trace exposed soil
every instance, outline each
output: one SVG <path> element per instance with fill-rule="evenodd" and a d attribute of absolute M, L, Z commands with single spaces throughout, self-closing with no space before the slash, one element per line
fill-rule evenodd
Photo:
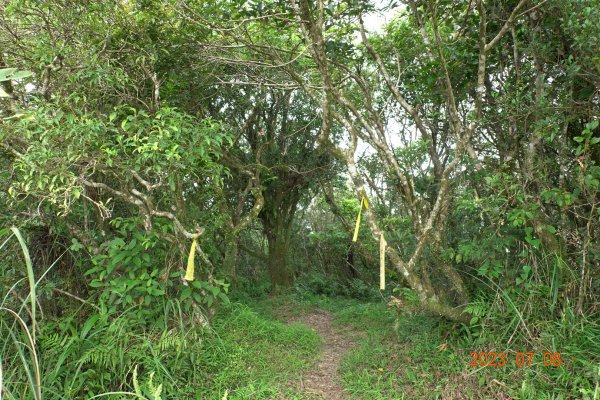
<path fill-rule="evenodd" d="M 300 316 L 290 318 L 289 322 L 298 322 L 306 325 L 316 331 L 319 336 L 323 338 L 322 354 L 313 366 L 302 376 L 297 384 L 303 393 L 305 393 L 308 399 L 314 399 L 341 400 L 346 398 L 341 383 L 341 378 L 338 370 L 339 368 L 342 356 L 352 348 L 355 344 L 351 338 L 349 332 L 341 332 L 332 327 L 332 321 L 333 318 L 331 314 L 322 310 L 315 310 L 307 314 Z"/>

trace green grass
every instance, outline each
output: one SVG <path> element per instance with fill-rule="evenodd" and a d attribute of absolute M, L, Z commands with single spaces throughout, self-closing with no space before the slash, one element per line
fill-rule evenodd
<path fill-rule="evenodd" d="M 341 312 L 340 318 L 352 321 L 354 326 L 363 325 L 366 329 L 364 335 L 360 337 L 357 349 L 346 356 L 342 365 L 342 371 L 346 388 L 355 399 L 420 399 L 456 396 L 453 379 L 457 380 L 464 364 L 460 357 L 453 352 L 442 347 L 442 333 L 435 320 L 426 316 L 407 316 L 398 318 L 394 324 L 395 317 L 380 304 L 359 307 Z M 459 389 L 462 394 L 468 394 L 469 389 L 461 380 Z M 374 316 L 378 314 L 383 316 L 377 321 Z M 469 395 L 464 398 L 476 398 Z"/>
<path fill-rule="evenodd" d="M 356 343 L 355 349 L 345 355 L 340 369 L 345 389 L 352 399 L 487 399 L 505 398 L 526 399 L 600 399 L 597 350 L 594 355 L 599 336 L 597 324 L 590 322 L 572 320 L 558 321 L 530 321 L 530 329 L 539 335 L 534 341 L 515 335 L 511 344 L 507 345 L 508 337 L 495 337 L 490 329 L 480 336 L 468 333 L 462 325 L 425 314 L 398 313 L 388 308 L 384 302 L 366 302 L 345 298 L 332 298 L 319 295 L 288 295 L 254 301 L 252 307 L 269 316 L 288 317 L 308 312 L 316 307 L 334 314 L 334 325 L 341 330 L 353 329 L 352 337 Z M 507 351 L 508 364 L 502 368 L 485 367 L 475 368 L 469 365 L 472 351 L 495 351 Z M 543 352 L 552 350 L 561 352 L 566 362 L 558 368 L 543 366 Z M 536 359 L 531 366 L 517 367 L 514 362 L 516 351 L 535 351 Z"/>
<path fill-rule="evenodd" d="M 278 395 L 284 395 L 286 399 L 300 398 L 294 391 L 292 383 L 297 380 L 299 373 L 313 363 L 318 353 L 320 338 L 308 328 L 297 324 L 288 325 L 261 315 L 246 306 L 235 304 L 222 316 L 217 317 L 213 324 L 216 335 L 205 343 L 205 348 L 198 360 L 206 367 L 207 373 L 206 377 L 211 381 L 198 393 L 204 398 L 221 398 L 228 389 L 229 399 L 268 399 Z"/>
<path fill-rule="evenodd" d="M 11 382 L 15 373 L 14 369 L 18 368 L 24 381 L 14 392 L 22 394 L 29 393 L 34 400 L 42 400 L 40 368 L 36 346 L 36 328 L 37 324 L 36 311 L 36 284 L 33 272 L 32 264 L 28 248 L 19 230 L 14 227 L 0 230 L 0 237 L 3 241 L 0 245 L 0 251 L 3 251 L 13 236 L 17 239 L 20 246 L 25 264 L 25 274 L 29 283 L 28 296 L 24 299 L 19 299 L 20 306 L 12 308 L 9 301 L 21 280 L 15 284 L 7 291 L 0 290 L 0 391 L 5 392 L 10 396 L 11 392 L 5 388 L 5 382 Z M 27 315 L 25 318 L 20 315 L 24 308 Z M 5 368 L 6 364 L 15 367 L 10 369 Z M 25 321 L 29 316 L 29 324 Z M 27 307 L 28 302 L 32 307 Z"/>
<path fill-rule="evenodd" d="M 388 308 L 384 302 L 368 302 L 342 297 L 333 298 L 320 295 L 289 295 L 262 299 L 253 303 L 252 307 L 268 315 L 280 315 L 283 309 L 285 316 L 301 314 L 317 308 L 331 312 L 334 316 L 333 324 L 341 330 L 352 330 L 351 338 L 356 342 L 355 349 L 344 356 L 340 369 L 344 387 L 352 399 L 376 400 L 393 399 L 437 398 L 445 390 L 444 394 L 450 394 L 450 390 L 455 387 L 462 391 L 464 380 L 458 378 L 467 358 L 462 359 L 450 350 L 439 352 L 438 348 L 443 342 L 443 326 L 435 317 L 419 316 L 398 316 L 395 311 Z M 471 378 L 469 384 L 477 386 L 477 379 Z M 453 376 L 456 384 L 451 381 Z"/>
<path fill-rule="evenodd" d="M 476 345 L 462 337 L 457 326 L 426 315 L 399 315 L 391 325 L 389 315 L 379 303 L 341 308 L 337 314 L 340 324 L 349 324 L 358 329 L 362 326 L 365 334 L 359 338 L 357 349 L 346 356 L 341 368 L 346 388 L 355 399 L 436 399 L 440 398 L 469 399 L 490 399 L 508 397 L 518 399 L 600 399 L 598 388 L 598 372 L 597 355 L 592 354 L 595 345 L 591 338 L 598 337 L 593 325 L 579 326 L 576 334 L 567 341 L 560 333 L 555 323 L 548 326 L 536 325 L 542 338 L 535 342 L 509 345 L 488 341 L 483 345 Z M 503 350 L 509 347 L 507 367 L 499 368 L 488 367 L 476 368 L 469 366 L 471 350 L 489 351 L 499 348 Z M 532 350 L 536 354 L 533 365 L 519 368 L 513 363 L 517 348 Z M 546 367 L 543 363 L 543 352 L 559 348 L 566 362 L 559 367 Z"/>
<path fill-rule="evenodd" d="M 210 331 L 201 331 L 195 328 L 174 328 L 166 332 L 138 330 L 123 316 L 95 319 L 79 322 L 62 320 L 57 323 L 45 322 L 38 333 L 37 353 L 43 354 L 40 367 L 44 399 L 91 398 L 104 395 L 112 399 L 131 399 L 134 391 L 133 372 L 137 369 L 139 376 L 139 398 L 155 399 L 152 394 L 158 386 L 162 386 L 162 399 L 196 398 L 221 400 L 228 393 L 227 399 L 269 399 L 281 397 L 288 399 L 300 399 L 294 384 L 302 371 L 310 366 L 318 355 L 320 339 L 313 331 L 299 324 L 288 325 L 268 318 L 241 304 L 232 304 L 215 315 Z M 27 355 L 27 348 L 17 347 L 17 352 L 12 358 L 15 362 L 7 363 L 8 357 L 3 357 L 7 389 L 17 398 L 28 398 L 26 382 L 33 388 L 28 370 L 15 363 L 21 353 Z M 4 343 L 5 355 L 14 353 L 7 348 L 12 343 Z"/>

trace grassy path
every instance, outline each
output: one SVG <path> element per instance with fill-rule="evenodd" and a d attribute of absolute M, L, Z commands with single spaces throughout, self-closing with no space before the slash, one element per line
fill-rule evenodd
<path fill-rule="evenodd" d="M 355 346 L 355 342 L 348 335 L 341 332 L 332 326 L 333 316 L 327 311 L 317 309 L 309 313 L 291 319 L 290 322 L 298 322 L 303 324 L 314 330 L 323 340 L 322 352 L 318 360 L 305 375 L 300 377 L 299 385 L 301 392 L 305 393 L 308 398 L 336 400 L 341 400 L 346 398 L 341 382 L 341 377 L 339 371 L 340 364 L 343 356 L 347 353 Z"/>
<path fill-rule="evenodd" d="M 407 400 L 411 399 L 472 400 L 484 400 L 541 399 L 545 400 L 594 399 L 593 396 L 574 396 L 559 387 L 565 385 L 569 364 L 553 369 L 544 366 L 540 357 L 532 366 L 518 367 L 511 362 L 504 368 L 474 368 L 469 365 L 470 352 L 496 348 L 501 345 L 493 342 L 475 343 L 460 326 L 431 315 L 403 313 L 399 314 L 382 302 L 364 302 L 341 298 L 280 296 L 263 299 L 252 303 L 252 324 L 248 325 L 248 321 L 239 321 L 239 327 L 256 338 L 246 347 L 249 351 L 239 357 L 245 381 L 255 385 L 251 391 L 248 383 L 228 381 L 222 386 L 231 390 L 229 400 L 255 399 L 260 400 Z M 240 336 L 239 331 L 232 336 L 243 345 L 249 336 Z M 526 346 L 517 342 L 508 354 L 514 359 L 514 349 Z M 262 326 L 262 333 L 257 333 L 257 326 Z M 257 360 L 261 360 L 260 367 L 256 367 Z"/>
<path fill-rule="evenodd" d="M 370 303 L 341 299 L 318 298 L 305 302 L 298 302 L 288 298 L 276 298 L 262 303 L 258 308 L 277 319 L 299 327 L 308 327 L 321 338 L 320 352 L 313 362 L 298 375 L 292 384 L 297 397 L 277 397 L 283 399 L 319 400 L 323 399 L 372 400 L 443 399 L 463 400 L 479 398 L 494 399 L 506 399 L 496 387 L 489 390 L 478 387 L 476 376 L 465 376 L 464 361 L 448 348 L 443 338 L 446 334 L 436 319 L 423 316 L 408 316 L 400 319 L 383 303 Z"/>

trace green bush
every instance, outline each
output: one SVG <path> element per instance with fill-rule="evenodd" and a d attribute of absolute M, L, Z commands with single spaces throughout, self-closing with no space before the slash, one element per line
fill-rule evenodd
<path fill-rule="evenodd" d="M 361 300 L 370 300 L 372 301 L 381 298 L 379 291 L 373 284 L 369 284 L 359 279 L 352 279 L 347 288 L 349 297 Z"/>
<path fill-rule="evenodd" d="M 247 300 L 264 297 L 269 293 L 271 289 L 271 285 L 270 281 L 266 278 L 262 279 L 251 279 L 240 275 L 236 283 L 236 290 L 232 292 L 232 297 L 237 300 Z"/>
<path fill-rule="evenodd" d="M 316 272 L 314 273 L 306 274 L 297 279 L 295 283 L 295 287 L 297 292 L 302 295 L 321 295 L 331 297 L 338 296 L 342 289 L 340 284 L 332 279 L 330 279 L 321 273 Z"/>
<path fill-rule="evenodd" d="M 377 288 L 372 284 L 367 283 L 359 279 L 353 279 L 347 282 L 343 283 L 332 277 L 319 272 L 311 272 L 303 275 L 296 279 L 295 284 L 295 291 L 301 295 L 311 295 L 331 297 L 338 297 L 336 296 L 347 297 L 362 300 L 375 300 L 381 297 Z"/>

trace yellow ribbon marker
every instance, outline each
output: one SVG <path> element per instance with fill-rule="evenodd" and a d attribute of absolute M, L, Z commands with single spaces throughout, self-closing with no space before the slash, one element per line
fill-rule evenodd
<path fill-rule="evenodd" d="M 194 234 L 193 241 L 191 246 L 189 255 L 188 260 L 186 272 L 184 279 L 188 281 L 193 281 L 194 279 L 194 265 L 195 253 L 197 244 L 197 240 L 198 234 Z"/>
<path fill-rule="evenodd" d="M 361 202 L 359 212 L 357 217 L 355 229 L 352 241 L 355 242 L 357 241 L 360 224 L 361 218 L 361 213 L 364 205 L 364 209 L 368 209 L 368 201 L 364 195 L 363 195 L 361 199 Z"/>
<path fill-rule="evenodd" d="M 380 236 L 380 290 L 385 290 L 385 251 L 387 243 L 384 237 L 383 233 L 381 233 Z"/>

